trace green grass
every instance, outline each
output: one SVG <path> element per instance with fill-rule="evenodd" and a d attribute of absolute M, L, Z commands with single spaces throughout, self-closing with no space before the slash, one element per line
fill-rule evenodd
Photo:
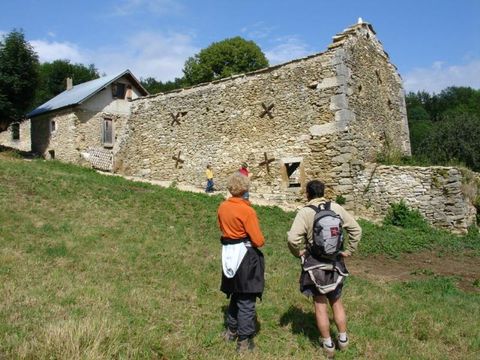
<path fill-rule="evenodd" d="M 0 267 L 0 358 L 25 359 L 213 359 L 236 358 L 234 345 L 221 342 L 219 334 L 223 328 L 223 313 L 227 301 L 219 290 L 220 270 L 220 235 L 216 222 L 216 210 L 222 198 L 131 182 L 121 178 L 101 175 L 91 170 L 50 161 L 27 161 L 0 153 Z M 348 279 L 344 299 L 348 314 L 352 346 L 347 352 L 338 354 L 337 359 L 473 359 L 478 357 L 480 349 L 480 329 L 475 319 L 480 318 L 479 294 L 456 289 L 454 279 L 427 274 L 422 281 L 380 283 L 352 276 Z M 256 207 L 266 241 L 266 291 L 257 308 L 260 331 L 256 340 L 258 349 L 253 359 L 310 359 L 318 357 L 318 333 L 315 327 L 312 303 L 298 292 L 299 261 L 291 256 L 286 246 L 285 235 L 295 215 L 276 207 Z M 361 257 L 382 252 L 400 258 L 403 253 L 428 249 L 443 251 L 471 249 L 478 257 L 479 235 L 460 238 L 446 233 L 375 225 L 363 220 L 364 238 L 360 245 Z"/>

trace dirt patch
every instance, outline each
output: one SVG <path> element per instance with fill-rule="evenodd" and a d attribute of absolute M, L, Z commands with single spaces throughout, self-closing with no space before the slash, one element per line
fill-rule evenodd
<path fill-rule="evenodd" d="M 351 274 L 357 276 L 380 282 L 401 281 L 406 281 L 425 278 L 437 275 L 442 276 L 451 277 L 457 280 L 457 286 L 464 291 L 476 292 L 480 292 L 479 281 L 480 283 L 480 262 L 477 256 L 472 253 L 465 252 L 454 256 L 439 256 L 438 252 L 430 251 L 412 254 L 403 254 L 398 260 L 381 255 L 377 255 L 368 257 L 356 257 L 349 259 L 347 265 Z"/>

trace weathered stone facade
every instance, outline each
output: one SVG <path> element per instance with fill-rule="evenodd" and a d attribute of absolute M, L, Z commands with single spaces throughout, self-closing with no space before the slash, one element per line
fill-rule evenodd
<path fill-rule="evenodd" d="M 114 167 L 114 154 L 118 151 L 119 137 L 130 114 L 130 99 L 124 98 L 119 99 L 113 96 L 112 84 L 110 84 L 94 96 L 76 106 L 70 106 L 65 109 L 47 113 L 36 117 L 31 120 L 32 138 L 32 151 L 48 159 L 54 158 L 61 161 L 90 166 L 103 170 L 112 171 Z M 132 87 L 131 95 L 133 100 L 141 95 L 127 78 L 116 79 L 115 85 L 120 84 Z M 105 136 L 107 130 L 109 136 Z"/>
<path fill-rule="evenodd" d="M 0 145 L 1 145 L 16 149 L 23 151 L 31 151 L 31 138 L 30 121 L 24 121 L 20 123 L 11 124 L 6 131 L 0 132 Z"/>
<path fill-rule="evenodd" d="M 179 182 L 202 184 L 205 166 L 211 162 L 216 171 L 217 183 L 223 185 L 229 174 L 236 170 L 242 161 L 249 163 L 253 176 L 252 190 L 261 193 L 279 194 L 283 197 L 292 197 L 304 184 L 305 179 L 321 177 L 333 186 L 338 186 L 339 173 L 351 179 L 352 164 L 374 161 L 376 154 L 388 145 L 406 154 L 410 153 L 408 129 L 402 85 L 398 74 L 387 58 L 369 25 L 361 24 L 348 29 L 338 37 L 331 49 L 323 53 L 259 71 L 175 92 L 139 99 L 132 103 L 132 113 L 125 132 L 127 137 L 117 157 L 118 171 L 127 174 L 162 179 L 174 179 Z M 299 187 L 290 187 L 289 172 L 294 163 L 299 164 Z M 268 168 L 264 162 L 273 159 Z M 179 155 L 182 162 L 175 160 Z"/>
<path fill-rule="evenodd" d="M 354 196 L 355 212 L 368 219 L 383 219 L 391 203 L 398 203 L 402 200 L 412 208 L 417 209 L 433 226 L 451 230 L 461 233 L 465 233 L 470 225 L 475 223 L 476 210 L 472 203 L 477 195 L 478 187 L 478 181 L 473 172 L 452 167 L 426 167 L 386 166 L 371 164 L 363 171 L 358 173 L 354 180 L 352 196 Z"/>

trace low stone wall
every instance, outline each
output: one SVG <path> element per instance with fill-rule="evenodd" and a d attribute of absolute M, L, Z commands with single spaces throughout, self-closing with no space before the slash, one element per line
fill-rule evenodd
<path fill-rule="evenodd" d="M 359 216 L 375 220 L 383 219 L 391 203 L 397 203 L 404 200 L 408 206 L 419 211 L 434 227 L 444 228 L 457 233 L 466 233 L 469 225 L 475 223 L 476 210 L 472 202 L 478 190 L 474 174 L 452 167 L 412 167 L 386 166 L 371 164 L 364 171 L 358 174 L 353 185 L 354 205 L 354 212 Z"/>
<path fill-rule="evenodd" d="M 9 147 L 23 151 L 31 151 L 31 138 L 30 121 L 23 121 L 16 126 L 19 126 L 18 130 L 18 134 L 19 138 L 14 140 L 13 137 L 13 128 L 12 130 L 13 125 L 10 125 L 6 131 L 0 132 L 0 145 Z"/>

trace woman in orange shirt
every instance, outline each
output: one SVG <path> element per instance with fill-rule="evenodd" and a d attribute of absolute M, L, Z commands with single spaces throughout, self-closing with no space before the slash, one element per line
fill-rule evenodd
<path fill-rule="evenodd" d="M 238 172 L 229 177 L 227 187 L 232 196 L 220 205 L 218 211 L 218 222 L 222 235 L 221 239 L 222 245 L 222 274 L 221 291 L 225 293 L 230 300 L 227 312 L 227 328 L 223 337 L 228 341 L 237 340 L 237 351 L 242 352 L 255 349 L 253 339 L 256 330 L 255 326 L 256 314 L 255 305 L 257 297 L 261 298 L 264 288 L 264 256 L 258 248 L 264 245 L 264 238 L 260 228 L 257 216 L 249 201 L 242 198 L 243 194 L 249 190 L 249 179 Z"/>

